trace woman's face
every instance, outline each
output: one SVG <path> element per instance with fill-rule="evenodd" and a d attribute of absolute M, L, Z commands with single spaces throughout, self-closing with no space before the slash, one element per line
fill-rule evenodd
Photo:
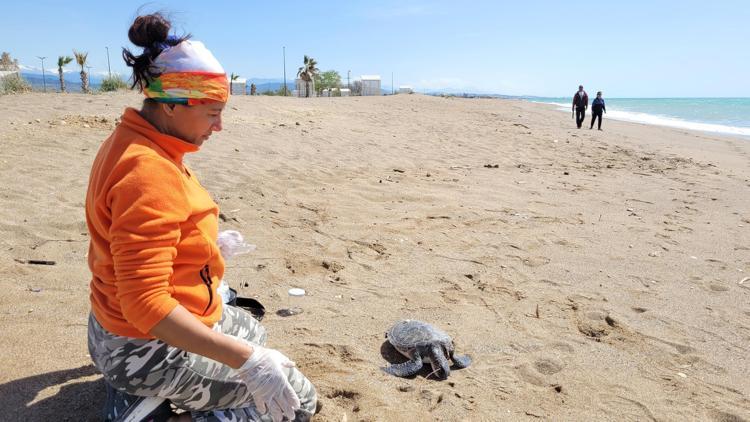
<path fill-rule="evenodd" d="M 189 106 L 181 105 L 167 106 L 166 111 L 170 118 L 170 135 L 177 137 L 185 141 L 199 146 L 210 137 L 213 132 L 222 130 L 222 113 L 226 103 L 213 103 Z"/>

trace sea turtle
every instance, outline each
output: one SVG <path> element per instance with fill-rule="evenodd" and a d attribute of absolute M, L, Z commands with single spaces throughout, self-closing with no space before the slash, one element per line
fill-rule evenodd
<path fill-rule="evenodd" d="M 411 376 L 420 371 L 424 362 L 430 363 L 434 372 L 444 379 L 450 375 L 450 365 L 447 358 L 451 359 L 459 369 L 469 367 L 472 359 L 467 355 L 462 356 L 454 355 L 454 347 L 452 339 L 448 334 L 426 322 L 415 320 L 401 320 L 394 324 L 386 333 L 386 337 L 395 349 L 410 359 L 410 361 L 382 368 L 384 372 L 401 377 Z"/>

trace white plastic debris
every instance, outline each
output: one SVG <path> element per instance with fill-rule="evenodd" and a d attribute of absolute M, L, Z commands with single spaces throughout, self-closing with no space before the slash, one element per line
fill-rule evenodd
<path fill-rule="evenodd" d="M 251 252 L 256 249 L 256 245 L 246 243 L 241 233 L 235 230 L 226 230 L 219 233 L 218 236 L 217 242 L 223 258 L 226 260 L 234 256 Z"/>
<path fill-rule="evenodd" d="M 217 293 L 221 296 L 222 300 L 222 303 L 228 303 L 232 300 L 231 299 L 230 289 L 228 284 L 222 280 L 218 287 L 217 288 Z"/>
<path fill-rule="evenodd" d="M 304 289 L 300 288 L 290 288 L 288 291 L 289 296 L 298 297 L 304 296 L 306 292 L 305 291 Z"/>

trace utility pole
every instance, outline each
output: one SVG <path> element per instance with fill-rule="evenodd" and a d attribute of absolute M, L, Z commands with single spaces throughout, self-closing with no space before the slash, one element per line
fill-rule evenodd
<path fill-rule="evenodd" d="M 112 75 L 111 74 L 110 60 L 108 47 L 105 46 L 107 53 L 108 69 L 109 77 L 111 78 Z"/>
<path fill-rule="evenodd" d="M 284 95 L 286 98 L 287 94 L 287 89 L 286 74 L 285 55 L 285 45 L 283 48 L 283 60 L 284 78 Z"/>
<path fill-rule="evenodd" d="M 43 81 L 44 91 L 46 94 L 46 78 L 44 66 L 44 59 L 46 59 L 46 57 L 36 56 L 41 60 L 42 65 L 43 77 Z"/>
<path fill-rule="evenodd" d="M 350 75 L 351 72 L 352 71 L 348 70 L 347 75 L 347 87 L 350 91 L 350 96 L 351 94 Z"/>
<path fill-rule="evenodd" d="M 392 74 L 391 82 L 392 92 L 392 96 L 394 93 L 393 78 L 393 71 Z"/>

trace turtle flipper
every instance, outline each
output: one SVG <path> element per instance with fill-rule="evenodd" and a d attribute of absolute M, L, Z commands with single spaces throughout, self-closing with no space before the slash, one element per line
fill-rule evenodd
<path fill-rule="evenodd" d="M 471 363 L 472 362 L 471 358 L 467 355 L 453 355 L 452 358 L 457 368 L 464 368 L 468 367 Z"/>
<path fill-rule="evenodd" d="M 412 360 L 403 363 L 397 364 L 393 364 L 387 367 L 382 368 L 383 371 L 389 374 L 400 377 L 407 377 L 413 375 L 417 373 L 421 370 L 423 366 L 423 362 L 421 356 L 416 352 Z"/>

